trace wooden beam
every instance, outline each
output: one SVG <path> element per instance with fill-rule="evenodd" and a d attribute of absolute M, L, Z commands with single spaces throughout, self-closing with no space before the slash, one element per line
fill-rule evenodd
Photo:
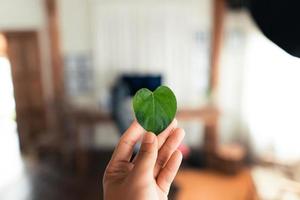
<path fill-rule="evenodd" d="M 64 106 L 65 102 L 64 87 L 64 74 L 63 65 L 60 46 L 60 39 L 58 21 L 59 23 L 59 18 L 57 4 L 57 0 L 44 0 L 45 8 L 46 8 L 47 22 L 48 34 L 50 42 L 50 55 L 52 76 L 53 96 L 53 100 L 52 98 L 49 105 L 49 121 L 50 127 L 49 129 L 51 134 L 47 137 L 51 138 L 49 143 L 46 148 L 50 148 L 54 145 L 57 152 L 62 156 L 62 160 L 65 160 L 64 155 L 65 157 L 64 148 L 65 142 L 64 138 L 65 134 L 65 120 Z"/>
<path fill-rule="evenodd" d="M 225 0 L 214 0 L 213 3 L 213 28 L 212 32 L 211 49 L 211 57 L 210 64 L 211 62 L 210 81 L 210 90 L 211 94 L 215 96 L 217 92 L 218 88 L 219 72 L 220 57 L 222 45 L 223 36 L 224 28 L 224 20 L 225 16 L 226 4 Z"/>
<path fill-rule="evenodd" d="M 59 19 L 57 5 L 57 1 L 55 0 L 45 0 L 46 11 L 47 15 L 47 23 L 48 31 L 50 42 L 50 47 L 51 59 L 53 83 L 54 93 L 54 97 L 55 101 L 60 101 L 63 97 L 64 95 L 63 66 L 61 54 L 60 44 L 59 29 L 58 23 Z"/>
<path fill-rule="evenodd" d="M 212 98 L 216 98 L 217 94 L 219 82 L 219 70 L 220 58 L 224 28 L 224 21 L 226 6 L 226 0 L 213 0 L 213 25 L 211 45 L 211 57 L 210 82 L 209 87 L 210 85 L 210 94 Z M 204 150 L 206 153 L 206 158 L 208 166 L 210 166 L 210 160 L 211 156 L 215 154 L 218 144 L 218 127 L 219 121 L 217 116 L 211 124 L 205 124 L 204 145 Z"/>

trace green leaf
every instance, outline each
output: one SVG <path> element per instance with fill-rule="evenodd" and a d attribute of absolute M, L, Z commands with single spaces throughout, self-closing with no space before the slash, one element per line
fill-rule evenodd
<path fill-rule="evenodd" d="M 168 127 L 169 124 L 171 123 L 175 116 L 177 108 L 177 103 L 176 98 L 174 94 L 171 89 L 165 86 L 160 86 L 153 92 L 148 89 L 144 88 L 140 89 L 135 95 L 133 99 L 133 108 L 138 122 L 146 131 L 150 131 L 156 134 L 158 134 Z"/>

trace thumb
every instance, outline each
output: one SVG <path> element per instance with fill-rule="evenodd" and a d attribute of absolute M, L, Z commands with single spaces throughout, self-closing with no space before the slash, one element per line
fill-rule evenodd
<path fill-rule="evenodd" d="M 150 132 L 146 132 L 148 133 L 145 133 L 142 142 L 141 147 L 137 156 L 137 159 L 134 167 L 134 171 L 138 174 L 142 174 L 150 172 L 153 173 L 155 164 L 156 162 L 158 151 L 157 136 Z"/>

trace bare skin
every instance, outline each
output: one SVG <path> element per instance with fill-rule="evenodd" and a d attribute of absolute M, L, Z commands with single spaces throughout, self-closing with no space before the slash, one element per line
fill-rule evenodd
<path fill-rule="evenodd" d="M 167 200 L 170 187 L 176 175 L 182 160 L 182 154 L 177 149 L 181 142 L 185 134 L 183 129 L 177 127 L 176 118 L 169 126 L 167 129 L 157 136 L 155 134 L 148 132 L 146 134 L 144 130 L 135 120 L 121 138 L 117 146 L 107 167 L 103 178 L 104 200 Z M 140 150 L 136 157 L 130 162 L 133 152 L 134 146 L 141 138 L 143 138 Z"/>

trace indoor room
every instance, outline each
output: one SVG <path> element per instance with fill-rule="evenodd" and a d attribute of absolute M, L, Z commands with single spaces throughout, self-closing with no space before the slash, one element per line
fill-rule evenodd
<path fill-rule="evenodd" d="M 172 149 L 182 155 L 182 162 L 167 193 L 169 200 L 300 200 L 300 122 L 300 58 L 300 30 L 297 24 L 299 3 L 295 0 L 280 1 L 254 0 L 0 0 L 0 200 L 116 200 L 105 197 L 102 180 L 109 161 L 115 158 L 113 152 L 134 122 L 143 128 L 143 134 L 148 131 L 134 104 L 139 90 L 146 87 L 153 96 L 160 87 L 168 86 L 175 99 L 174 115 L 166 122 L 168 112 L 158 113 L 164 118 L 157 123 L 167 123 L 157 134 L 158 146 L 166 130 L 170 139 L 176 127 L 186 133 Z M 141 136 L 132 146 L 129 163 L 137 166 L 142 145 Z M 156 150 L 159 157 L 163 147 L 169 148 L 166 138 Z M 167 108 L 173 102 L 168 101 L 163 104 Z M 167 162 L 160 169 L 167 169 Z"/>

